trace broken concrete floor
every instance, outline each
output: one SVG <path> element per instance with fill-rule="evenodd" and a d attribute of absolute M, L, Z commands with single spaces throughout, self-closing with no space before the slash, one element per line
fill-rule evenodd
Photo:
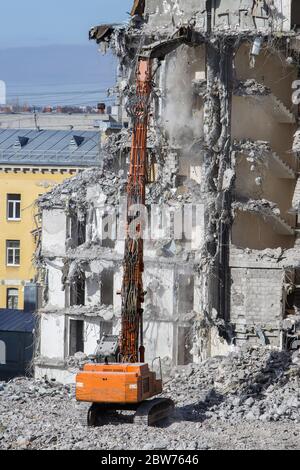
<path fill-rule="evenodd" d="M 55 382 L 35 381 L 23 378 L 16 379 L 6 384 L 0 384 L 0 449 L 85 449 L 134 450 L 139 449 L 150 450 L 163 449 L 167 450 L 242 449 L 300 449 L 300 396 L 299 392 L 300 372 L 300 354 L 296 352 L 291 354 L 268 349 L 249 348 L 243 352 L 225 357 L 211 358 L 199 365 L 194 364 L 174 369 L 165 384 L 164 393 L 174 399 L 176 404 L 176 414 L 170 421 L 157 428 L 146 428 L 128 423 L 128 417 L 109 423 L 97 428 L 88 428 L 82 424 L 82 412 L 86 405 L 76 403 L 73 387 L 60 385 Z"/>

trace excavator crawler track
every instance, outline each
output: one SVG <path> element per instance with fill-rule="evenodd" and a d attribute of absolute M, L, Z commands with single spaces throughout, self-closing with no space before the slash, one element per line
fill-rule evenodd
<path fill-rule="evenodd" d="M 87 413 L 86 422 L 87 426 L 92 427 L 99 426 L 107 424 L 116 419 L 118 415 L 117 411 L 97 403 L 93 403 L 89 408 Z"/>
<path fill-rule="evenodd" d="M 134 406 L 135 412 L 133 419 L 133 423 L 139 425 L 154 426 L 173 415 L 174 409 L 174 402 L 168 398 L 157 398 L 145 401 L 135 407 Z M 118 420 L 118 416 L 117 409 L 124 410 L 133 410 L 132 407 L 124 405 L 119 407 L 118 406 L 114 408 L 114 405 L 110 404 L 106 406 L 102 404 L 93 403 L 88 410 L 86 421 L 87 426 L 93 427 L 108 424 L 112 421 Z M 121 420 L 119 415 L 119 422 Z"/>
<path fill-rule="evenodd" d="M 98 406 L 94 403 L 90 406 L 90 407 L 88 411 L 87 418 L 87 425 L 91 427 L 92 425 L 93 427 L 99 425 L 100 414 Z"/>
<path fill-rule="evenodd" d="M 171 399 L 167 398 L 157 398 L 143 402 L 140 406 L 139 406 L 134 416 L 134 424 L 149 426 L 153 426 L 160 423 L 163 420 L 169 418 L 173 415 L 174 409 L 174 403 Z"/>

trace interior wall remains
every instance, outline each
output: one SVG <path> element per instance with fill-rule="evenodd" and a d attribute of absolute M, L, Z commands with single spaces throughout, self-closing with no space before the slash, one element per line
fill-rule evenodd
<path fill-rule="evenodd" d="M 240 248 L 247 248 L 255 250 L 275 249 L 280 247 L 288 249 L 294 247 L 294 236 L 286 235 L 281 235 L 275 232 L 271 222 L 264 220 L 263 216 L 256 213 L 237 211 L 235 215 L 235 219 L 233 224 L 231 236 L 231 241 L 234 246 Z"/>

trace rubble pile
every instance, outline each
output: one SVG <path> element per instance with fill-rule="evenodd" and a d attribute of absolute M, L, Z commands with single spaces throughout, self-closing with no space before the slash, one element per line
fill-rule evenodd
<path fill-rule="evenodd" d="M 84 365 L 85 364 L 89 362 L 89 358 L 88 357 L 85 353 L 79 352 L 78 352 L 73 355 L 75 356 L 70 356 L 66 358 L 66 361 L 68 369 L 70 370 L 70 368 L 82 368 Z"/>
<path fill-rule="evenodd" d="M 165 388 L 176 400 L 178 409 L 184 407 L 184 412 L 189 414 L 190 419 L 198 420 L 208 419 L 228 421 L 234 424 L 241 420 L 258 421 L 276 421 L 288 419 L 300 423 L 300 352 L 296 351 L 293 355 L 283 352 L 254 348 L 249 348 L 243 353 L 232 353 L 227 357 L 214 357 L 199 365 L 191 364 L 187 367 L 178 370 Z"/>
<path fill-rule="evenodd" d="M 300 420 L 300 355 L 298 351 L 291 354 L 267 349 L 249 348 L 242 353 L 231 353 L 229 357 L 217 357 L 209 359 L 202 363 L 178 367 L 171 372 L 171 376 L 164 386 L 164 394 L 173 398 L 176 405 L 175 416 L 158 428 L 147 428 L 131 424 L 129 415 L 115 418 L 98 428 L 88 428 L 84 423 L 88 404 L 75 402 L 74 385 L 63 385 L 47 380 L 34 381 L 33 379 L 19 378 L 6 383 L 0 383 L 0 449 L 164 449 L 265 448 L 299 448 Z"/>
<path fill-rule="evenodd" d="M 234 212 L 237 210 L 248 212 L 257 212 L 266 215 L 266 216 L 271 215 L 280 216 L 281 212 L 276 203 L 274 203 L 265 199 L 257 200 L 251 199 L 246 202 L 236 201 L 232 204 L 232 208 Z"/>
<path fill-rule="evenodd" d="M 151 185 L 147 188 L 146 193 L 147 203 L 156 204 L 161 204 L 172 205 L 181 204 L 196 203 L 202 200 L 203 196 L 201 185 L 192 179 L 186 178 L 183 185 L 174 188 L 161 185 L 160 182 L 156 182 Z"/>
<path fill-rule="evenodd" d="M 234 94 L 237 96 L 265 96 L 270 94 L 271 93 L 271 89 L 264 85 L 258 82 L 254 79 L 246 79 L 248 80 L 238 82 L 234 90 Z"/>
<path fill-rule="evenodd" d="M 69 210 L 75 207 L 84 209 L 87 205 L 87 188 L 94 184 L 99 184 L 102 190 L 107 197 L 107 204 L 116 204 L 118 201 L 120 193 L 125 187 L 125 180 L 114 173 L 100 168 L 93 168 L 79 173 L 75 178 L 67 179 L 62 183 L 56 186 L 48 193 L 43 194 L 39 199 L 39 207 L 42 209 L 47 209 L 55 207 L 68 207 Z"/>
<path fill-rule="evenodd" d="M 248 162 L 255 162 L 256 160 L 260 160 L 271 152 L 271 148 L 269 142 L 265 141 L 254 141 L 247 139 L 239 141 L 234 141 L 233 145 L 233 149 L 236 151 L 241 152 L 247 155 Z"/>
<path fill-rule="evenodd" d="M 103 169 L 113 171 L 116 160 L 121 156 L 123 151 L 128 149 L 130 147 L 131 139 L 131 130 L 123 128 L 119 133 L 110 135 L 106 142 L 104 144 L 102 148 L 103 156 Z"/>
<path fill-rule="evenodd" d="M 74 305 L 66 308 L 62 310 L 64 314 L 72 316 L 77 316 L 84 315 L 88 317 L 90 316 L 93 317 L 98 316 L 103 318 L 110 319 L 113 317 L 114 313 L 113 307 L 109 305 L 108 306 L 104 305 L 96 305 L 87 307 L 82 305 Z M 41 311 L 49 313 L 54 313 L 58 311 L 54 308 L 48 307 Z"/>
<path fill-rule="evenodd" d="M 207 81 L 203 79 L 194 79 L 192 82 L 194 92 L 201 97 L 203 97 L 206 95 L 207 89 Z"/>

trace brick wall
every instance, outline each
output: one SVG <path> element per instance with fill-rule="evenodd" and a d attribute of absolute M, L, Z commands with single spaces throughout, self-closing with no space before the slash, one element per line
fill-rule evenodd
<path fill-rule="evenodd" d="M 276 344 L 279 340 L 278 326 L 282 315 L 282 293 L 283 273 L 281 269 L 269 269 L 241 268 L 231 268 L 231 322 L 236 325 L 236 334 L 238 340 L 250 340 L 258 343 L 259 340 L 255 333 L 255 326 L 260 326 L 271 342 Z"/>

